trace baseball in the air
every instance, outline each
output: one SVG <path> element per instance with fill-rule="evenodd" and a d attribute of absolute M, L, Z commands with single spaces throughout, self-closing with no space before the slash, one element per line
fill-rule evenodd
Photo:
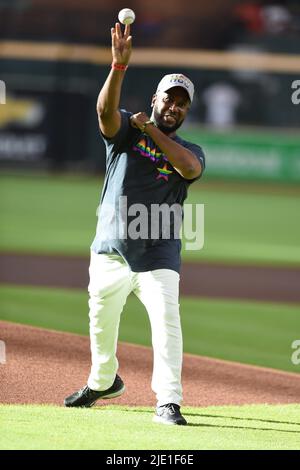
<path fill-rule="evenodd" d="M 135 15 L 134 11 L 128 8 L 125 8 L 121 10 L 118 15 L 118 18 L 121 23 L 125 25 L 129 25 L 133 23 L 135 20 Z"/>

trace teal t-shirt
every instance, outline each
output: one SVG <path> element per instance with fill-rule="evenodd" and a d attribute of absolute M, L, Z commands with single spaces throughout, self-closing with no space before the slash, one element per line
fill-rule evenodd
<path fill-rule="evenodd" d="M 170 269 L 180 272 L 180 258 L 181 242 L 179 236 L 179 231 L 183 216 L 183 203 L 187 196 L 188 187 L 194 180 L 186 180 L 172 167 L 167 158 L 148 135 L 131 126 L 130 121 L 131 113 L 121 109 L 121 126 L 117 135 L 110 140 L 103 136 L 106 147 L 106 172 L 100 205 L 98 209 L 98 221 L 95 239 L 92 244 L 91 249 L 96 253 L 120 254 L 134 272 L 143 272 L 158 269 Z M 181 145 L 190 150 L 197 156 L 204 170 L 205 164 L 205 158 L 201 147 L 175 136 L 174 140 Z"/>

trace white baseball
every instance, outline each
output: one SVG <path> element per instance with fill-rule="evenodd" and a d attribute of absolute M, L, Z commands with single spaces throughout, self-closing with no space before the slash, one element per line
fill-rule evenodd
<path fill-rule="evenodd" d="M 127 25 L 132 24 L 135 20 L 135 15 L 134 11 L 128 8 L 124 8 L 119 12 L 118 17 L 119 20 L 122 24 Z"/>

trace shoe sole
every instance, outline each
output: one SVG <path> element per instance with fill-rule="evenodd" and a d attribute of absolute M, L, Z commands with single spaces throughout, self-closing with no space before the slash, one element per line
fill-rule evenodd
<path fill-rule="evenodd" d="M 90 408 L 96 405 L 96 404 L 99 400 L 106 399 L 111 399 L 116 398 L 120 396 L 124 393 L 126 388 L 125 385 L 118 391 L 113 393 L 100 397 L 92 404 L 88 406 Z"/>
<path fill-rule="evenodd" d="M 171 425 L 185 425 L 188 423 L 178 423 L 165 420 L 158 416 L 154 416 L 152 420 L 154 422 L 160 424 L 169 425 L 173 426 Z"/>
<path fill-rule="evenodd" d="M 118 391 L 101 397 L 98 399 L 110 399 L 115 398 L 120 396 L 124 393 L 126 388 L 124 384 L 123 387 Z"/>

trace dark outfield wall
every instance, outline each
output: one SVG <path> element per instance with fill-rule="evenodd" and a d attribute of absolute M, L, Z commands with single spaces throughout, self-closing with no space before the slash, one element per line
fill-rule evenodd
<path fill-rule="evenodd" d="M 73 62 L 2 60 L 0 67 L 0 79 L 6 83 L 6 104 L 0 105 L 0 166 L 15 166 L 57 168 L 73 168 L 99 170 L 104 170 L 104 146 L 99 136 L 95 106 L 98 93 L 109 71 L 109 66 L 102 66 Z M 207 147 L 213 157 L 210 174 L 220 177 L 230 177 L 227 165 L 232 165 L 232 145 L 236 149 L 236 130 L 227 133 L 222 141 L 222 133 L 204 132 L 203 125 L 206 118 L 205 91 L 214 83 L 225 83 L 234 88 L 240 97 L 235 113 L 235 120 L 238 125 L 276 128 L 277 139 L 275 144 L 269 131 L 262 148 L 269 154 L 281 144 L 278 140 L 278 129 L 295 128 L 299 125 L 300 105 L 293 104 L 291 100 L 291 84 L 298 77 L 286 75 L 259 75 L 247 81 L 242 74 L 218 71 L 191 70 L 181 69 L 180 71 L 190 76 L 196 87 L 196 98 L 185 128 L 189 134 L 191 128 L 193 139 Z M 179 70 L 158 68 L 131 67 L 128 69 L 122 96 L 122 106 L 134 112 L 144 110 L 150 112 L 151 97 L 162 75 Z M 244 152 L 249 162 L 249 150 L 247 143 L 251 144 L 260 139 L 259 134 L 246 131 L 246 136 L 239 145 L 238 152 L 242 159 Z M 281 159 L 287 153 L 299 154 L 296 149 L 299 145 L 299 140 L 286 133 L 283 137 L 285 147 L 280 150 Z M 221 156 L 225 141 L 226 154 L 219 167 L 216 152 Z M 239 157 L 239 167 L 245 171 L 245 165 Z M 300 165 L 298 161 L 293 166 L 300 171 Z M 267 179 L 277 180 L 277 176 L 268 178 L 265 173 Z M 243 177 L 240 173 L 234 176 L 238 178 Z M 265 160 L 263 168 L 269 167 Z M 279 176 L 280 172 L 270 172 Z"/>

